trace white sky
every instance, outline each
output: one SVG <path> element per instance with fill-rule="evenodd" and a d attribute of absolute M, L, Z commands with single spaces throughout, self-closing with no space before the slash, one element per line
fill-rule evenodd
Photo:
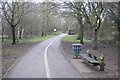
<path fill-rule="evenodd" d="M 1 1 L 5 2 L 3 1 L 10 2 L 8 1 L 13 2 L 11 1 L 16 2 L 37 2 L 35 3 L 48 1 L 51 2 L 59 2 L 64 1 L 69 2 L 69 1 L 82 2 L 88 1 L 93 2 L 100 2 L 98 1 L 107 2 L 116 2 L 120 1 L 120 0 L 0 0 Z"/>

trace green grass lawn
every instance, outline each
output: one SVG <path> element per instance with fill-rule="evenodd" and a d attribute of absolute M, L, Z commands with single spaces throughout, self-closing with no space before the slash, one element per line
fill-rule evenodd
<path fill-rule="evenodd" d="M 17 39 L 16 42 L 17 43 L 30 42 L 38 42 L 46 40 L 52 37 L 57 36 L 55 35 L 48 35 L 46 36 L 42 36 L 44 37 L 38 36 L 40 37 L 35 37 L 27 39 L 19 40 L 19 42 L 17 42 Z M 12 43 L 12 40 L 10 39 L 4 39 L 3 45 L 4 44 Z"/>
<path fill-rule="evenodd" d="M 46 40 L 52 37 L 57 36 L 55 35 L 49 35 L 45 36 L 42 37 L 40 36 L 41 37 L 36 37 L 29 39 L 20 40 L 20 42 L 37 42 Z"/>
<path fill-rule="evenodd" d="M 62 41 L 66 41 L 73 42 L 80 42 L 80 40 L 77 40 L 77 36 L 75 35 L 67 35 L 69 36 L 64 36 L 66 37 L 62 38 Z M 93 40 L 88 40 L 84 38 L 83 37 L 83 42 L 91 42 Z"/>

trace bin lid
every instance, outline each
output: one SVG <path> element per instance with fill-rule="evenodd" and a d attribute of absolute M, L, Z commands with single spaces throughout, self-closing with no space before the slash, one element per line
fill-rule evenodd
<path fill-rule="evenodd" d="M 82 44 L 72 44 L 72 46 L 82 46 Z"/>

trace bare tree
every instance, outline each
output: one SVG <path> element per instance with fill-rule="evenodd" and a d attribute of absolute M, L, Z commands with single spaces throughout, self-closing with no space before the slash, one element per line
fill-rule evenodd
<path fill-rule="evenodd" d="M 2 2 L 2 9 L 4 17 L 10 26 L 11 26 L 12 30 L 12 44 L 14 45 L 16 43 L 15 32 L 15 28 L 19 23 L 23 14 L 25 10 L 24 9 L 24 3 L 16 2 L 12 2 L 10 3 L 6 2 Z"/>
<path fill-rule="evenodd" d="M 81 10 L 83 14 L 86 19 L 88 24 L 90 25 L 93 30 L 94 34 L 93 33 L 94 37 L 93 41 L 94 45 L 93 43 L 93 49 L 97 49 L 97 37 L 98 31 L 101 26 L 101 22 L 104 16 L 103 13 L 104 15 L 103 11 L 104 13 L 104 7 L 102 2 L 90 2 L 86 3 L 82 3 L 82 9 Z"/>
<path fill-rule="evenodd" d="M 83 43 L 83 17 L 85 19 L 90 26 L 90 29 L 93 29 L 94 33 L 94 37 L 93 41 L 94 45 L 93 44 L 93 49 L 97 49 L 97 34 L 99 29 L 101 25 L 102 18 L 104 17 L 103 14 L 104 10 L 103 3 L 101 2 L 83 2 L 85 3 L 81 2 L 72 2 L 68 3 L 64 2 L 69 6 L 69 8 L 73 10 L 74 14 L 78 20 L 81 26 L 80 25 L 79 31 L 81 31 L 77 34 L 80 34 L 81 42 L 79 43 Z"/>
<path fill-rule="evenodd" d="M 82 6 L 81 7 L 81 2 L 69 2 L 71 3 L 63 2 L 66 4 L 65 6 L 66 8 L 66 5 L 73 11 L 69 12 L 73 14 L 71 15 L 75 15 L 73 16 L 78 20 L 80 27 L 78 29 L 78 35 L 77 39 L 80 39 L 80 43 L 83 44 L 83 19 L 84 17 L 81 10 L 80 10 Z"/>

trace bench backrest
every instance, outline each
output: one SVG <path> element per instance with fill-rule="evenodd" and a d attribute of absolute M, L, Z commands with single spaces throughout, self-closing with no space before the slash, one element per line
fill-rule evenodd
<path fill-rule="evenodd" d="M 104 62 L 104 56 L 99 53 L 96 51 L 89 49 L 87 51 L 87 55 L 92 58 L 100 62 L 100 63 L 103 62 Z"/>

